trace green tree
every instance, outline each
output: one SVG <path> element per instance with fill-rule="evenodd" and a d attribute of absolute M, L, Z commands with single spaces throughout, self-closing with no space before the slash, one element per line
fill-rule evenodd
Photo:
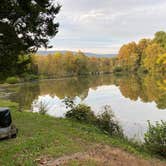
<path fill-rule="evenodd" d="M 55 36 L 58 31 L 59 24 L 55 22 L 55 18 L 61 8 L 60 5 L 54 5 L 54 3 L 49 0 L 1 0 L 0 3 L 0 75 L 11 74 L 16 74 L 17 62 L 19 56 L 25 53 L 34 52 L 41 46 L 47 48 L 49 47 L 48 42 L 51 37 Z"/>

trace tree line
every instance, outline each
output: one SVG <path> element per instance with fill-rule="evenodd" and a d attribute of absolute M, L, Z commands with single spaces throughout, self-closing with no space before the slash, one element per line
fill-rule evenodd
<path fill-rule="evenodd" d="M 61 6 L 49 0 L 28 1 L 12 0 L 11 1 L 1 0 L 0 3 L 0 78 L 5 79 L 10 76 L 17 76 L 22 77 L 24 73 L 49 76 L 57 76 L 72 75 L 106 73 L 124 71 L 131 72 L 129 71 L 150 72 L 148 73 L 156 72 L 165 73 L 166 69 L 166 32 L 162 31 L 156 33 L 153 39 L 143 39 L 138 42 L 139 43 L 133 42 L 126 44 L 121 47 L 117 57 L 113 58 L 98 58 L 94 57 L 90 58 L 85 56 L 83 53 L 79 52 L 75 55 L 70 52 L 64 54 L 58 53 L 54 55 L 42 56 L 30 55 L 36 52 L 40 47 L 49 48 L 49 39 L 53 37 L 57 34 L 59 25 L 56 21 L 56 15 L 60 12 Z"/>
<path fill-rule="evenodd" d="M 116 57 L 110 58 L 104 58 L 90 57 L 86 56 L 83 52 L 79 51 L 75 53 L 69 51 L 64 53 L 58 52 L 46 56 L 42 55 L 35 54 L 23 55 L 18 56 L 17 63 L 17 69 L 19 65 L 19 69 L 16 75 L 20 77 L 25 77 L 30 80 L 37 77 L 33 77 L 27 78 L 29 74 L 38 76 L 42 78 L 52 78 L 68 76 L 86 75 L 93 74 L 99 74 L 119 72 L 128 72 L 151 73 L 155 73 L 166 74 L 166 32 L 161 31 L 156 33 L 153 39 L 141 39 L 138 43 L 134 42 L 131 42 L 122 46 L 119 51 Z"/>
<path fill-rule="evenodd" d="M 134 42 L 133 42 L 126 44 L 121 47 L 117 57 L 117 66 L 121 67 L 123 70 L 130 71 L 136 71 L 147 72 L 151 73 L 158 72 L 165 73 L 166 71 L 166 32 L 162 31 L 160 31 L 156 33 L 153 39 L 141 39 L 138 43 Z"/>
<path fill-rule="evenodd" d="M 114 59 L 108 58 L 103 58 L 91 57 L 85 56 L 85 54 L 80 51 L 76 53 L 74 53 L 69 51 L 65 53 L 57 52 L 55 54 L 51 55 L 44 56 L 42 55 L 33 55 L 32 58 L 33 66 L 36 66 L 38 74 L 41 76 L 53 77 L 68 76 L 82 75 L 93 74 L 109 73 L 114 69 L 112 68 L 114 65 Z"/>
<path fill-rule="evenodd" d="M 138 43 L 134 42 L 129 42 L 131 43 L 126 44 L 121 47 L 117 56 L 113 58 L 101 58 L 84 56 L 86 55 L 80 51 L 78 53 L 74 53 L 69 51 L 65 53 L 57 52 L 55 54 L 46 56 L 40 55 L 35 55 L 31 56 L 33 66 L 36 66 L 37 72 L 40 75 L 50 77 L 71 76 L 75 75 L 94 74 L 99 74 L 117 72 L 129 72 L 154 73 L 162 73 L 162 74 L 166 73 L 166 32 L 161 31 L 156 33 L 153 39 L 141 39 Z"/>

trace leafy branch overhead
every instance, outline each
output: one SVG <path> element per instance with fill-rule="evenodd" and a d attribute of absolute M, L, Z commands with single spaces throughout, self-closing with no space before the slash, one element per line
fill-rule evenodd
<path fill-rule="evenodd" d="M 7 64 L 8 66 L 10 61 L 13 66 L 17 60 L 19 54 L 23 53 L 27 53 L 37 51 L 38 47 L 43 47 L 47 48 L 50 47 L 48 43 L 50 38 L 54 37 L 57 34 L 59 25 L 55 20 L 56 16 L 59 12 L 61 7 L 59 4 L 55 4 L 53 1 L 47 0 L 1 0 L 0 3 L 0 66 L 1 72 Z"/>
<path fill-rule="evenodd" d="M 11 41 L 12 37 L 15 41 L 15 44 L 21 44 L 23 50 L 29 50 L 36 49 L 42 46 L 46 47 L 47 48 L 48 47 L 48 43 L 49 37 L 51 37 L 55 36 L 58 31 L 59 24 L 55 22 L 56 15 L 57 15 L 61 7 L 60 5 L 56 5 L 52 2 L 48 0 L 23 0 L 25 1 L 19 0 L 12 0 L 8 1 L 4 0 L 1 0 L 0 5 L 0 26 L 1 40 L 1 44 L 13 44 Z M 9 34 L 11 35 L 13 36 L 9 36 Z"/>

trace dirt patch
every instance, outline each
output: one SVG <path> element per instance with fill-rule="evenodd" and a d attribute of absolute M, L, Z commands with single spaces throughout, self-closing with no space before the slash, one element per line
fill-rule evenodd
<path fill-rule="evenodd" d="M 93 161 L 95 162 L 97 166 L 166 166 L 166 164 L 156 160 L 145 160 L 130 154 L 123 150 L 118 148 L 114 148 L 106 145 L 97 145 L 96 147 L 92 149 L 87 152 L 83 153 L 76 153 L 72 155 L 68 156 L 64 156 L 57 159 L 52 159 L 45 157 L 38 161 L 40 166 L 67 166 L 69 162 L 76 161 L 78 162 L 80 166 L 86 161 Z"/>

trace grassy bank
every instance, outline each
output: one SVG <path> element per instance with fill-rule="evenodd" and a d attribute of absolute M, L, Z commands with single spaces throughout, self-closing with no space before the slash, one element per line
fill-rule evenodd
<path fill-rule="evenodd" d="M 10 165 L 8 166 L 17 165 L 36 165 L 37 163 L 36 159 L 46 156 L 56 158 L 65 155 L 72 154 L 78 152 L 82 152 L 86 151 L 91 148 L 97 144 L 109 145 L 119 147 L 131 153 L 147 158 L 151 157 L 148 153 L 143 150 L 142 147 L 121 138 L 111 137 L 105 134 L 97 128 L 93 126 L 82 123 L 75 122 L 70 120 L 54 118 L 44 115 L 25 112 L 17 112 L 17 104 L 6 101 L 0 101 L 0 106 L 9 106 L 12 110 L 12 114 L 14 123 L 18 127 L 19 131 L 18 137 L 16 139 L 6 140 L 0 142 L 0 165 Z"/>

